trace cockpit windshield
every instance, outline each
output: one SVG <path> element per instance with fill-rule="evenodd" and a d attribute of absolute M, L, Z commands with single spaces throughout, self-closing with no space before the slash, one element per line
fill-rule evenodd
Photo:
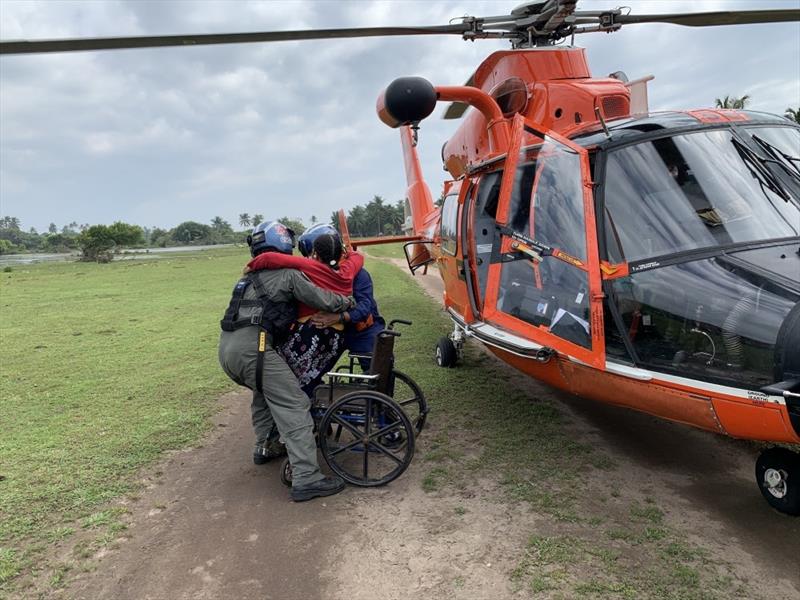
<path fill-rule="evenodd" d="M 766 158 L 772 158 L 736 138 L 731 131 L 725 129 L 684 134 L 640 143 L 613 151 L 608 156 L 605 177 L 605 203 L 604 220 L 607 255 L 611 262 L 632 261 L 697 249 L 798 236 L 800 232 L 800 200 L 795 189 L 788 189 L 767 165 Z M 774 135 L 768 139 L 776 146 Z"/>

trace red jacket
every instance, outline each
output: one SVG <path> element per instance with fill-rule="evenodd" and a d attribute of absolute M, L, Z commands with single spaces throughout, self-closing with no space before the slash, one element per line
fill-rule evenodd
<path fill-rule="evenodd" d="M 290 268 L 299 270 L 307 276 L 312 283 L 324 289 L 344 295 L 353 295 L 353 280 L 364 264 L 364 256 L 356 252 L 350 252 L 339 262 L 339 269 L 335 270 L 324 264 L 314 259 L 282 254 L 275 252 L 265 252 L 252 259 L 247 265 L 253 270 Z M 298 306 L 298 318 L 309 316 L 319 311 L 301 303 Z"/>

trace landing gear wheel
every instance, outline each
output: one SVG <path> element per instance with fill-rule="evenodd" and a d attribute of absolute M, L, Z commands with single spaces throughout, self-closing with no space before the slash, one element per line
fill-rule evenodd
<path fill-rule="evenodd" d="M 424 394 L 416 382 L 403 372 L 393 369 L 394 384 L 392 396 L 395 402 L 401 406 L 411 422 L 417 435 L 421 432 L 424 426 L 428 412 L 428 407 Z"/>
<path fill-rule="evenodd" d="M 756 462 L 755 472 L 760 491 L 770 506 L 781 512 L 791 515 L 800 515 L 800 455 L 785 448 L 775 447 L 763 451 Z"/>
<path fill-rule="evenodd" d="M 435 354 L 437 366 L 444 368 L 450 368 L 454 367 L 458 359 L 458 352 L 453 342 L 447 337 L 441 337 L 437 345 Z"/>
<path fill-rule="evenodd" d="M 320 450 L 330 469 L 349 483 L 359 486 L 371 487 L 383 485 L 395 479 L 405 471 L 413 458 L 415 437 L 414 427 L 401 407 L 389 397 L 376 391 L 354 391 L 344 396 L 328 408 L 318 426 Z"/>
<path fill-rule="evenodd" d="M 292 467 L 290 463 L 288 458 L 283 461 L 281 466 L 280 475 L 281 483 L 288 487 L 292 487 Z"/>

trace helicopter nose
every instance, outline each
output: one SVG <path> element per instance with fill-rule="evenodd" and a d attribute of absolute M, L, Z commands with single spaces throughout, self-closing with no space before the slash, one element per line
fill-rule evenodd
<path fill-rule="evenodd" d="M 788 314 L 779 330 L 775 347 L 775 374 L 777 381 L 800 380 L 800 302 L 798 302 Z"/>
<path fill-rule="evenodd" d="M 390 127 L 394 128 L 417 123 L 429 116 L 434 111 L 438 96 L 433 84 L 421 77 L 403 77 L 393 80 L 378 98 L 376 109 L 380 120 Z"/>

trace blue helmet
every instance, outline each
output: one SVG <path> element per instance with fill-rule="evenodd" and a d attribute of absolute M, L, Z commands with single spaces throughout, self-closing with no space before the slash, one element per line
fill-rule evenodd
<path fill-rule="evenodd" d="M 247 242 L 250 247 L 251 257 L 266 251 L 270 250 L 286 254 L 291 254 L 295 244 L 295 234 L 293 230 L 276 221 L 265 221 L 254 227 L 251 234 L 247 236 Z"/>
<path fill-rule="evenodd" d="M 320 236 L 326 234 L 332 235 L 341 240 L 338 231 L 332 226 L 328 224 L 317 224 L 306 230 L 304 232 L 298 239 L 298 248 L 303 256 L 308 257 L 312 254 L 314 241 Z"/>

